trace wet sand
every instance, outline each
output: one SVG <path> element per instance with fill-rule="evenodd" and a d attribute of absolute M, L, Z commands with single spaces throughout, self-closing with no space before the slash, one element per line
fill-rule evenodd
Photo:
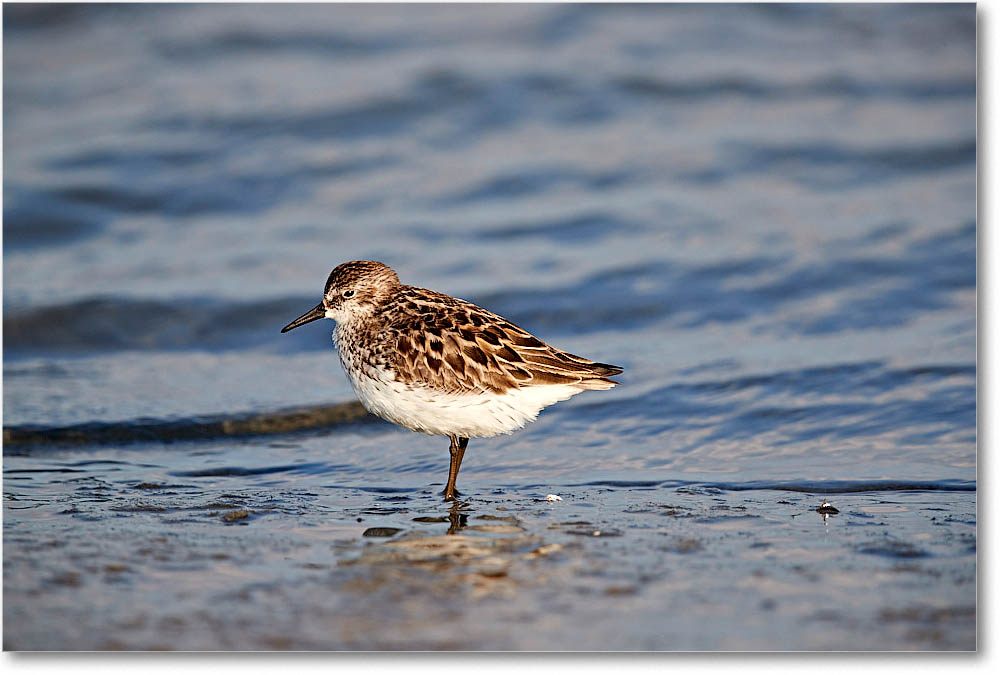
<path fill-rule="evenodd" d="M 4 5 L 3 359 L 5 649 L 18 649 L 966 650 L 976 648 L 977 308 L 977 8 L 974 4 L 650 5 L 51 5 Z M 467 502 L 453 512 L 438 496 L 448 469 L 447 443 L 373 422 L 358 405 L 322 321 L 281 336 L 279 329 L 317 301 L 330 268 L 351 258 L 383 260 L 409 282 L 474 301 L 563 349 L 624 367 L 622 386 L 559 403 L 514 435 L 471 442 L 458 482 Z M 825 498 L 840 512 L 817 513 Z"/>
<path fill-rule="evenodd" d="M 469 494 L 457 505 L 443 504 L 436 487 L 295 489 L 288 486 L 240 488 L 238 477 L 213 490 L 192 482 L 170 481 L 120 452 L 114 460 L 66 451 L 60 460 L 5 456 L 4 563 L 4 649 L 19 650 L 975 650 L 976 494 L 966 486 L 929 490 L 854 485 L 835 495 L 791 489 L 730 489 L 678 482 L 547 486 Z M 826 499 L 839 513 L 817 512 Z M 555 489 L 562 501 L 545 499 Z"/>

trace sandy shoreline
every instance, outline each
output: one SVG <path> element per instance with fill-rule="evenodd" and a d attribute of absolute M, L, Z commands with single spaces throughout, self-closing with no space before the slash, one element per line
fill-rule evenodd
<path fill-rule="evenodd" d="M 700 487 L 564 487 L 561 502 L 546 502 L 544 492 L 503 490 L 472 496 L 452 510 L 432 490 L 260 487 L 236 489 L 124 479 L 122 474 L 142 471 L 122 462 L 94 463 L 73 473 L 17 471 L 22 458 L 6 456 L 4 649 L 11 650 L 395 650 L 718 650 L 723 649 L 974 650 L 976 555 L 975 491 L 879 491 L 826 495 L 774 490 L 727 491 Z M 841 513 L 825 517 L 815 510 L 826 497 Z"/>

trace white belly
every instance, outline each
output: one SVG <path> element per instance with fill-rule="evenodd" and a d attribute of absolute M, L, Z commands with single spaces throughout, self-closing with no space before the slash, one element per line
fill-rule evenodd
<path fill-rule="evenodd" d="M 452 394 L 440 392 L 426 387 L 411 387 L 392 379 L 392 374 L 368 372 L 373 377 L 346 369 L 354 390 L 366 409 L 384 419 L 411 430 L 434 435 L 456 435 L 460 437 L 488 437 L 517 430 L 534 419 L 544 407 L 569 398 L 583 390 L 578 387 L 569 385 L 547 385 L 521 388 L 504 394 Z"/>

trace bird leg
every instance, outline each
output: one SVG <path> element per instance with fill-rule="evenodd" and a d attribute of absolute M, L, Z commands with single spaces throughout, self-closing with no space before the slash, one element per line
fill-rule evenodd
<path fill-rule="evenodd" d="M 456 483 L 457 477 L 464 454 L 470 438 L 460 438 L 455 435 L 451 435 L 450 456 L 450 464 L 448 481 L 444 493 L 446 501 L 454 501 L 459 494 L 456 488 Z"/>

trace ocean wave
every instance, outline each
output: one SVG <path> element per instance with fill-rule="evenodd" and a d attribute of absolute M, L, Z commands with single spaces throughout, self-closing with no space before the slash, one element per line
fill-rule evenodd
<path fill-rule="evenodd" d="M 373 417 L 356 400 L 337 404 L 299 408 L 269 412 L 259 412 L 231 415 L 213 415 L 171 420 L 141 419 L 118 422 L 91 422 L 66 426 L 50 427 L 39 425 L 10 426 L 3 429 L 4 453 L 23 453 L 39 446 L 50 447 L 152 442 L 203 441 L 223 438 L 283 434 L 309 430 L 326 429 L 347 424 L 377 423 L 377 418 Z"/>

